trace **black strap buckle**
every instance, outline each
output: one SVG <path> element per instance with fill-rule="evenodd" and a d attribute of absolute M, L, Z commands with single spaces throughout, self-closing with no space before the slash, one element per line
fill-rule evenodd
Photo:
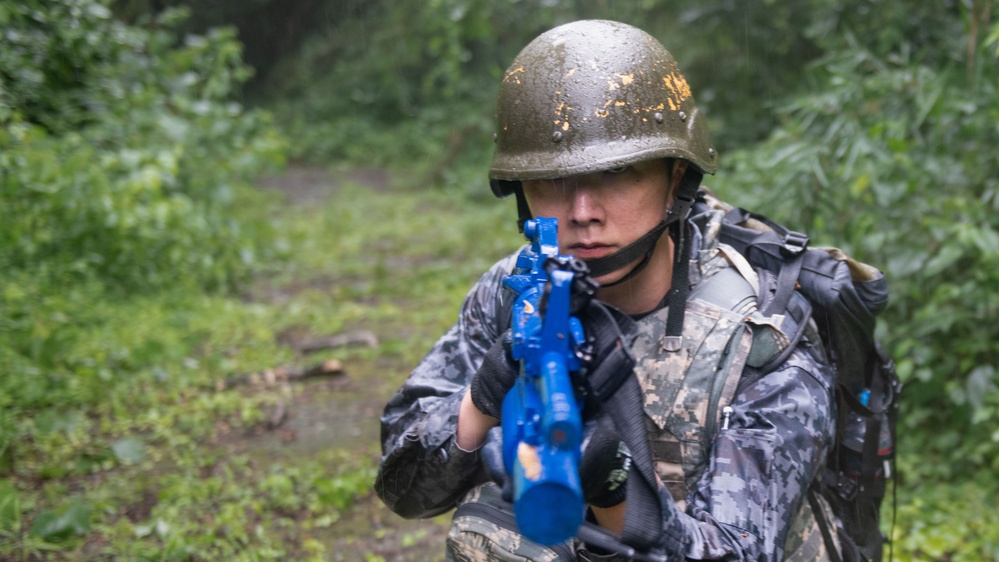
<path fill-rule="evenodd" d="M 802 233 L 794 231 L 788 231 L 783 237 L 784 247 L 783 245 L 782 251 L 789 256 L 796 256 L 801 253 L 806 249 L 809 242 L 809 237 Z"/>
<path fill-rule="evenodd" d="M 835 488 L 837 495 L 845 501 L 849 502 L 854 500 L 857 496 L 859 491 L 859 485 L 855 478 L 840 472 L 837 476 L 835 484 Z"/>

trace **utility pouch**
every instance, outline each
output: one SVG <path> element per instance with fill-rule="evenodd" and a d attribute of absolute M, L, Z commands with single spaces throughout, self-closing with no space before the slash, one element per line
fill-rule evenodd
<path fill-rule="evenodd" d="M 485 560 L 491 562 L 525 562 L 529 561 L 562 562 L 576 561 L 574 540 L 547 546 L 530 541 L 519 532 L 512 504 L 503 500 L 500 488 L 491 482 L 479 486 L 470 491 L 455 511 L 446 542 L 446 562 L 475 562 Z"/>

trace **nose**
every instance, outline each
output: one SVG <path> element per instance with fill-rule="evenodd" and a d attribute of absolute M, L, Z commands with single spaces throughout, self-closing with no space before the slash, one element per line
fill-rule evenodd
<path fill-rule="evenodd" d="M 571 197 L 570 220 L 575 224 L 583 226 L 602 222 L 605 218 L 605 214 L 596 187 L 590 182 L 582 179 L 571 189 Z"/>

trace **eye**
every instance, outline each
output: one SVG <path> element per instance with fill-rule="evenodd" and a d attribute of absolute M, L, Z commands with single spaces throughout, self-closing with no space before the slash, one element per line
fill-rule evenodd
<path fill-rule="evenodd" d="M 630 166 L 622 166 L 620 167 L 613 168 L 606 170 L 605 169 L 605 173 L 614 174 L 620 174 L 626 171 Z"/>

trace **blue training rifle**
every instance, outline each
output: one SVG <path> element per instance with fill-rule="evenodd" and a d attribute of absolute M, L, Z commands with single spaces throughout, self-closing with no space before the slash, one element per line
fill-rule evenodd
<path fill-rule="evenodd" d="M 592 298 L 597 285 L 590 279 L 586 265 L 575 257 L 558 254 L 557 219 L 539 217 L 525 222 L 524 233 L 530 244 L 519 255 L 514 273 L 503 278 L 504 286 L 518 293 L 512 311 L 512 357 L 519 362 L 521 371 L 516 383 L 504 400 L 502 408 L 503 462 L 513 486 L 514 511 L 521 534 L 538 543 L 549 545 L 565 541 L 574 536 L 582 523 L 585 508 L 579 472 L 583 426 L 580 402 L 572 376 L 580 370 L 586 349 L 585 335 L 580 320 L 572 314 L 572 302 Z"/>

